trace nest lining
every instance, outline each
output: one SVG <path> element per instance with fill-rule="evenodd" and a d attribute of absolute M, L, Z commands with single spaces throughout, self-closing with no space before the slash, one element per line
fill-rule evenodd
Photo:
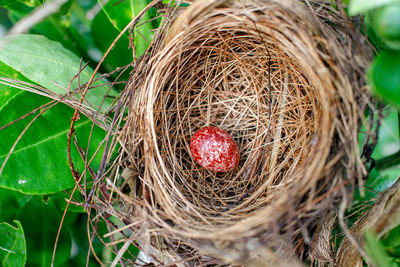
<path fill-rule="evenodd" d="M 164 85 L 156 85 L 165 88 L 158 96 L 155 112 L 162 111 L 154 117 L 158 127 L 157 131 L 161 133 L 158 147 L 169 173 L 174 177 L 172 183 L 181 186 L 176 189 L 186 193 L 185 198 L 195 205 L 201 214 L 212 216 L 221 216 L 222 211 L 232 206 L 227 212 L 231 219 L 234 212 L 242 206 L 249 206 L 243 197 L 247 194 L 254 197 L 250 192 L 255 190 L 257 184 L 263 184 L 265 188 L 278 187 L 280 183 L 290 182 L 291 172 L 295 171 L 297 165 L 301 163 L 310 150 L 310 145 L 304 148 L 314 134 L 320 111 L 319 106 L 309 92 L 313 90 L 290 59 L 281 57 L 282 53 L 271 52 L 271 59 L 265 56 L 265 51 L 257 51 L 256 47 L 240 44 L 249 37 L 235 38 L 235 32 L 226 31 L 227 37 L 219 30 L 219 36 L 205 36 L 204 45 L 199 49 L 198 43 L 193 44 L 193 51 L 184 51 L 181 55 L 188 63 L 180 63 L 178 58 L 172 60 L 170 64 L 177 67 L 162 76 L 176 76 Z M 206 125 L 218 126 L 229 132 L 239 146 L 241 157 L 239 168 L 233 172 L 222 174 L 206 171 L 194 163 L 190 155 L 188 142 L 195 131 Z M 223 55 L 224 51 L 230 50 L 233 46 L 238 50 L 229 55 Z M 261 202 L 267 204 L 272 194 L 267 194 Z M 272 164 L 279 165 L 279 170 L 271 172 Z M 208 63 L 202 66 L 196 65 L 199 61 Z M 252 209 L 257 209 L 257 205 L 252 203 Z M 239 199 L 243 199 L 242 203 L 235 204 Z M 273 46 L 268 50 L 276 50 Z M 296 77 L 290 73 L 298 73 Z"/>

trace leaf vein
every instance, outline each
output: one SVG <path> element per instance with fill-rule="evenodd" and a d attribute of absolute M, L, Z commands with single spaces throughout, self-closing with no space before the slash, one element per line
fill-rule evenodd
<path fill-rule="evenodd" d="M 58 133 L 42 140 L 31 145 L 26 146 L 17 150 L 15 150 L 11 153 L 14 154 L 18 153 L 20 152 L 34 147 L 51 140 L 56 138 L 60 136 L 69 132 L 69 129 L 65 129 L 67 130 Z M 76 128 L 80 127 L 92 121 L 88 120 L 78 125 L 77 124 Z M 1 154 L 0 159 L 1 159 L 5 158 L 8 154 L 9 153 L 2 155 Z"/>

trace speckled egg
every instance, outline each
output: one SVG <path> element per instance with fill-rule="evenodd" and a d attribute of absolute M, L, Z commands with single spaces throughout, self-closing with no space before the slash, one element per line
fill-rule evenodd
<path fill-rule="evenodd" d="M 190 148 L 193 159 L 201 166 L 208 170 L 216 172 L 227 172 L 235 169 L 239 162 L 239 152 L 236 144 L 230 135 L 225 131 L 217 127 L 212 126 L 208 126 L 202 128 L 195 132 L 195 133 L 191 139 Z"/>

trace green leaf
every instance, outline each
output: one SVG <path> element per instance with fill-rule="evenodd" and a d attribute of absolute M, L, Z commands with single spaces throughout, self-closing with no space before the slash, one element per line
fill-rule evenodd
<path fill-rule="evenodd" d="M 172 6 L 174 3 L 175 5 L 175 0 L 163 0 L 163 3 L 167 5 Z"/>
<path fill-rule="evenodd" d="M 373 27 L 375 20 L 374 12 L 366 12 L 364 15 L 365 28 L 361 29 L 364 35 L 368 36 L 368 39 L 375 48 L 377 49 L 378 53 L 385 49 L 387 47 L 386 46 L 383 41 L 377 34 Z"/>
<path fill-rule="evenodd" d="M 61 193 L 39 197 L 38 196 L 26 195 L 13 191 L 0 188 L 0 221 L 11 221 L 18 218 L 25 229 L 25 234 L 28 245 L 27 253 L 28 257 L 27 266 L 50 266 L 49 261 L 63 210 L 58 205 L 58 200 L 69 197 L 66 193 Z M 57 248 L 56 262 L 62 266 L 85 266 L 89 247 L 86 232 L 86 227 L 87 215 L 75 213 L 71 204 L 64 221 L 61 238 Z M 102 243 L 96 237 L 93 244 L 97 254 L 101 254 L 103 247 Z M 104 222 L 98 230 L 101 236 L 108 232 Z M 80 259 L 79 263 L 67 262 L 63 263 L 68 256 L 70 257 L 69 261 Z M 71 237 L 73 237 L 75 245 L 75 249 L 71 252 Z M 92 256 L 90 266 L 97 266 L 98 264 Z M 2 258 L 0 255 L 0 267 Z M 33 255 L 37 255 L 35 260 Z M 45 253 L 41 254 L 42 249 Z"/>
<path fill-rule="evenodd" d="M 1 0 L 0 1 L 0 7 L 3 7 L 9 10 L 13 10 L 18 11 L 24 14 L 26 14 L 32 11 L 33 9 L 33 8 L 28 6 L 21 1 L 20 1 Z"/>
<path fill-rule="evenodd" d="M 18 0 L 16 1 L 22 2 L 29 6 L 34 6 L 36 7 L 43 4 L 46 1 L 44 0 Z"/>
<path fill-rule="evenodd" d="M 67 205 L 67 203 L 66 199 L 69 199 L 69 195 L 64 192 L 60 192 L 56 194 L 48 195 L 44 196 L 46 200 L 47 201 L 51 201 L 56 208 L 60 211 L 64 211 Z M 68 207 L 68 212 L 86 213 L 86 212 L 82 206 L 77 206 L 71 203 Z M 77 190 L 76 189 L 74 196 L 75 201 L 82 203 L 84 203 L 84 201 L 79 191 Z M 68 190 L 71 191 L 73 190 Z"/>
<path fill-rule="evenodd" d="M 369 74 L 370 79 L 375 93 L 376 94 L 388 102 L 392 104 L 398 108 L 400 108 L 400 52 L 386 51 L 377 56 L 374 60 L 370 69 Z"/>
<path fill-rule="evenodd" d="M 40 5 L 43 4 L 43 0 L 14 0 L 14 2 L 17 2 L 25 4 L 25 5 L 35 7 Z M 4 1 L 10 1 L 8 0 L 1 0 Z"/>
<path fill-rule="evenodd" d="M 56 204 L 61 197 L 67 198 L 68 194 L 62 193 L 52 195 L 40 196 L 25 195 L 17 192 L 0 188 L 0 220 L 9 221 L 14 219 L 18 219 L 24 227 L 27 246 L 27 251 L 28 257 L 27 262 L 27 266 L 50 266 L 51 257 L 54 244 L 63 211 Z M 83 216 L 71 211 L 71 205 L 65 218 L 61 234 L 60 240 L 57 247 L 57 252 L 55 260 L 55 266 L 65 266 L 65 261 L 71 256 L 71 236 L 70 231 L 79 226 L 79 233 L 75 233 L 81 236 L 83 240 L 88 237 L 81 234 L 85 232 L 86 224 L 79 218 Z M 87 256 L 88 246 L 79 247 L 80 253 Z M 2 258 L 0 255 L 0 267 L 1 263 Z M 69 265 L 73 267 L 78 265 Z M 3 218 L 6 214 L 6 219 Z"/>
<path fill-rule="evenodd" d="M 373 231 L 369 230 L 368 229 L 365 233 L 365 237 L 366 241 L 365 248 L 367 253 L 375 265 L 381 267 L 394 267 L 396 266 L 393 261 L 393 259 L 389 257 L 381 244 L 378 239 L 376 235 Z"/>
<path fill-rule="evenodd" d="M 57 192 L 75 186 L 68 163 L 67 146 L 67 135 L 69 131 L 70 124 L 69 120 L 72 116 L 73 110 L 61 104 L 58 104 L 40 116 L 31 126 L 19 142 L 7 162 L 0 178 L 0 187 L 8 188 L 22 192 L 32 194 L 48 194 Z M 45 98 L 25 92 L 23 92 L 8 102 L 8 104 L 0 110 L 9 116 L 0 118 L 0 124 L 3 125 L 19 117 L 47 101 Z M 0 163 L 3 163 L 12 145 L 28 122 L 34 116 L 30 116 L 25 120 L 21 121 L 1 131 L 0 132 Z M 85 149 L 92 124 L 90 120 L 82 117 L 75 125 L 80 144 Z M 91 154 L 104 137 L 104 132 L 95 126 L 91 141 Z M 74 162 L 77 168 L 82 168 L 83 164 L 73 144 L 72 145 Z M 98 164 L 100 154 L 96 158 Z M 20 105 L 24 109 L 17 109 Z"/>
<path fill-rule="evenodd" d="M 106 5 L 102 6 L 102 9 L 113 26 L 120 32 L 125 28 L 134 17 L 134 6 L 137 4 L 134 4 L 131 0 L 125 1 L 114 0 L 110 0 Z M 141 2 L 144 0 L 140 0 L 137 2 Z"/>
<path fill-rule="evenodd" d="M 386 159 L 391 155 L 400 150 L 400 140 L 398 134 L 399 130 L 398 121 L 398 112 L 392 105 L 386 105 L 382 111 L 383 118 L 380 125 L 378 136 L 379 136 L 377 144 L 373 150 L 372 157 L 375 161 L 376 165 L 371 171 L 367 180 L 364 186 L 365 195 L 361 197 L 359 188 L 356 189 L 354 196 L 354 201 L 363 202 L 377 198 L 380 192 L 384 191 L 391 187 L 398 179 L 400 175 L 400 165 L 391 163 L 389 166 L 381 163 L 382 159 Z M 367 130 L 362 129 L 362 133 Z M 358 206 L 359 202 L 354 205 Z"/>
<path fill-rule="evenodd" d="M 151 30 L 153 29 L 152 24 L 147 22 L 151 18 L 148 11 L 147 11 L 138 24 L 135 28 L 134 34 L 134 41 L 136 49 L 136 56 L 138 57 L 144 54 L 148 47 L 151 41 L 153 36 L 153 32 Z M 141 1 L 135 1 L 134 8 L 134 16 L 136 16 L 147 6 L 148 2 L 143 0 Z M 130 0 L 131 2 L 134 0 Z"/>
<path fill-rule="evenodd" d="M 115 0 L 110 0 L 103 8 L 103 10 L 113 26 L 120 32 L 129 24 L 131 20 L 137 16 L 150 2 L 146 0 L 129 0 L 125 1 Z M 145 52 L 149 45 L 154 34 L 150 31 L 154 28 L 151 23 L 144 23 L 151 19 L 149 12 L 146 12 L 134 30 L 134 42 L 136 49 L 136 55 L 137 57 L 141 56 Z M 129 32 L 125 33 L 129 35 Z"/>
<path fill-rule="evenodd" d="M 14 79 L 26 82 L 30 82 L 28 79 L 7 65 L 0 61 L 0 77 Z M 4 84 L 3 85 L 0 81 L 0 107 L 7 103 L 11 98 L 11 95 L 16 95 L 20 92 L 22 92 L 20 90 Z"/>
<path fill-rule="evenodd" d="M 44 202 L 40 196 L 34 196 L 21 208 L 18 219 L 24 227 L 26 235 L 27 250 L 29 255 L 27 262 L 27 266 L 41 266 L 43 267 L 51 265 L 52 254 L 58 229 L 61 219 L 61 212 L 55 207 L 51 201 Z M 66 262 L 70 255 L 72 243 L 68 228 L 72 222 L 76 220 L 76 215 L 63 225 L 63 226 L 57 248 L 55 259 L 55 266 L 59 266 Z M 71 215 L 67 215 L 68 218 Z"/>
<path fill-rule="evenodd" d="M 398 111 L 394 107 L 390 105 L 386 105 L 382 111 L 383 119 L 380 126 L 378 135 L 379 137 L 377 145 L 374 150 L 372 157 L 376 160 L 386 157 L 396 152 L 400 149 L 399 129 L 398 120 Z"/>
<path fill-rule="evenodd" d="M 384 246 L 387 247 L 396 247 L 400 246 L 400 225 L 391 230 L 387 233 L 382 241 Z"/>
<path fill-rule="evenodd" d="M 66 266 L 87 266 L 87 252 L 89 248 L 88 235 L 82 233 L 87 233 L 87 214 L 81 214 L 78 219 L 73 225 L 69 226 L 69 230 L 71 234 L 73 241 L 77 246 L 80 250 L 77 254 L 72 257 Z M 93 241 L 91 245 L 97 255 L 101 255 L 104 260 L 103 254 L 106 249 L 99 239 L 95 236 Z M 109 232 L 105 222 L 101 220 L 97 221 L 99 222 L 94 222 L 97 224 L 96 231 L 99 237 Z M 99 265 L 93 256 L 93 253 L 91 253 L 90 261 L 88 266 L 94 267 Z M 108 238 L 104 242 L 110 242 Z"/>
<path fill-rule="evenodd" d="M 0 177 L 0 187 L 7 188 L 30 194 L 51 194 L 74 186 L 75 182 L 69 169 L 67 149 L 67 135 L 69 131 L 73 110 L 60 103 L 41 115 L 29 128 L 18 143 L 8 160 Z M 48 102 L 47 98 L 0 84 L 0 113 L 8 116 L 0 116 L 0 126 L 5 125 Z M 26 118 L 0 131 L 0 166 L 4 161 L 12 146 L 22 131 L 35 115 L 31 115 Z M 92 124 L 90 120 L 81 115 L 81 119 L 76 122 L 75 126 L 79 144 L 85 152 L 89 137 Z M 95 126 L 90 142 L 89 157 L 93 154 L 105 135 L 104 131 Z M 14 70 L 4 64 L 0 64 L 0 75 L 7 77 L 24 78 Z M 73 143 L 70 150 L 76 167 L 83 169 L 84 165 Z M 96 169 L 100 161 L 101 156 L 99 152 L 91 166 Z"/>
<path fill-rule="evenodd" d="M 26 240 L 28 246 L 27 251 L 27 266 L 50 266 L 51 255 L 55 239 L 63 210 L 58 206 L 57 202 L 61 197 L 68 198 L 67 194 L 61 193 L 39 197 L 38 196 L 26 195 L 13 191 L 0 188 L 0 221 L 11 221 L 17 218 L 24 227 Z M 85 266 L 87 258 L 87 253 L 89 249 L 88 238 L 86 234 L 86 230 L 87 214 L 72 212 L 70 204 L 61 232 L 61 238 L 57 247 L 57 252 L 55 266 Z M 93 243 L 97 255 L 102 253 L 103 245 L 96 237 Z M 104 222 L 98 230 L 101 236 L 108 232 Z M 96 266 L 99 264 L 91 256 L 91 262 L 89 266 Z M 72 237 L 75 245 L 75 249 L 71 251 L 71 241 Z M 70 260 L 77 260 L 78 257 L 80 261 L 75 264 Z M 2 266 L 1 261 L 2 257 L 0 255 L 0 266 Z M 64 262 L 68 256 L 68 262 Z M 6 215 L 5 220 L 3 215 Z"/>
<path fill-rule="evenodd" d="M 379 8 L 371 12 L 372 21 L 373 23 L 372 25 L 376 33 L 380 38 L 385 45 L 391 49 L 400 50 L 400 3 L 396 3 L 398 4 L 387 5 Z"/>
<path fill-rule="evenodd" d="M 23 229 L 21 223 L 15 220 L 13 221 L 17 227 L 15 227 L 7 223 L 0 223 L 0 254 L 1 266 L 6 267 L 21 267 L 25 266 L 26 258 L 27 260 L 26 245 L 25 238 Z"/>
<path fill-rule="evenodd" d="M 400 40 L 400 4 L 396 5 L 390 5 L 379 8 L 375 13 L 374 11 L 375 19 L 374 28 L 381 38 L 385 39 L 394 40 Z"/>
<path fill-rule="evenodd" d="M 351 0 L 349 4 L 349 15 L 353 16 L 361 13 L 366 12 L 371 10 L 382 6 L 391 4 L 400 3 L 400 0 L 367 0 L 369 1 L 361 0 Z"/>
<path fill-rule="evenodd" d="M 34 8 L 39 6 L 43 4 L 46 0 L 0 0 L 0 7 L 4 7 L 9 9 L 22 11 L 21 10 L 21 6 L 25 6 L 24 10 L 30 11 Z M 61 6 L 59 10 L 60 14 L 66 14 L 73 0 L 69 0 Z M 14 7 L 19 7 L 17 8 Z"/>
<path fill-rule="evenodd" d="M 70 26 L 68 20 L 62 18 L 58 15 L 49 15 L 46 19 L 39 23 L 35 25 L 30 29 L 30 33 L 35 34 L 42 35 L 49 39 L 60 43 L 67 49 L 73 52 L 78 55 L 85 55 L 85 52 L 81 50 L 81 48 L 74 38 L 71 38 L 71 34 L 69 30 Z M 9 15 L 12 21 L 16 22 L 24 17 L 24 13 L 17 11 L 10 11 Z"/>
<path fill-rule="evenodd" d="M 92 30 L 91 32 L 96 45 L 104 54 L 110 46 L 118 35 L 119 31 L 111 24 L 103 10 L 101 10 L 96 16 L 93 20 L 91 26 Z M 104 64 L 108 71 L 112 71 L 118 67 L 124 66 L 132 62 L 133 58 L 133 54 L 131 49 L 129 49 L 129 39 L 127 35 L 123 35 L 110 52 L 106 58 Z M 127 71 L 125 75 L 130 75 Z M 123 79 L 127 79 L 129 77 L 124 77 Z"/>
<path fill-rule="evenodd" d="M 3 38 L 0 42 L 0 60 L 16 70 L 32 81 L 58 94 L 63 95 L 67 93 L 68 86 L 72 78 L 79 72 L 80 60 L 76 55 L 63 47 L 58 43 L 50 40 L 42 36 L 25 34 Z M 86 96 L 87 103 L 97 109 L 108 89 L 106 85 L 89 91 Z M 81 72 L 80 79 L 81 84 L 88 82 L 93 72 L 88 66 Z M 77 82 L 76 78 L 72 84 L 71 90 L 77 87 Z M 110 101 L 106 102 L 102 108 L 107 109 L 110 105 Z M 105 81 L 98 81 L 93 85 L 104 85 Z"/>
<path fill-rule="evenodd" d="M 42 35 L 46 37 L 51 40 L 56 41 L 60 43 L 67 49 L 73 52 L 77 55 L 83 57 L 86 61 L 89 59 L 87 55 L 87 46 L 85 42 L 81 40 L 81 36 L 74 35 L 73 31 L 75 31 L 77 27 L 82 27 L 82 23 L 80 21 L 76 21 L 75 17 L 71 19 L 72 9 L 72 5 L 74 1 L 70 0 L 61 6 L 59 11 L 47 17 L 42 21 L 34 25 L 30 28 L 29 33 Z M 27 14 L 25 12 L 18 10 L 10 10 L 9 15 L 10 19 L 15 23 L 25 16 Z M 73 25 L 71 21 L 71 20 L 73 20 Z"/>
<path fill-rule="evenodd" d="M 73 1 L 74 0 L 69 0 L 61 6 L 56 14 L 61 16 L 64 15 L 68 15 L 70 13 Z"/>
<path fill-rule="evenodd" d="M 27 202 L 31 199 L 32 196 L 23 194 L 16 191 L 5 189 L 0 187 L 0 221 L 11 221 L 18 217 L 18 213 L 19 214 L 21 209 L 25 204 Z"/>

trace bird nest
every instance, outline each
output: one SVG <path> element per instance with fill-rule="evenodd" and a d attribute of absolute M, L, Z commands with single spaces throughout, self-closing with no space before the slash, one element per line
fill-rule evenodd
<path fill-rule="evenodd" d="M 359 150 L 358 132 L 369 98 L 363 77 L 368 58 L 353 42 L 342 14 L 323 1 L 221 0 L 201 0 L 187 6 L 167 9 L 162 27 L 158 31 L 147 53 L 137 66 L 125 91 L 126 98 L 120 99 L 129 105 L 127 121 L 119 137 L 122 148 L 120 165 L 125 168 L 123 185 L 117 197 L 124 210 L 123 220 L 132 228 L 133 240 L 139 240 L 139 247 L 157 262 L 213 262 L 213 257 L 229 262 L 242 262 L 256 255 L 266 258 L 267 251 L 302 252 L 316 237 L 316 226 L 324 221 L 325 216 L 335 210 L 344 192 L 351 193 L 355 183 L 367 174 Z M 230 134 L 237 144 L 241 158 L 235 170 L 225 173 L 211 172 L 198 165 L 190 155 L 190 140 L 195 131 L 205 126 L 217 126 Z"/>

